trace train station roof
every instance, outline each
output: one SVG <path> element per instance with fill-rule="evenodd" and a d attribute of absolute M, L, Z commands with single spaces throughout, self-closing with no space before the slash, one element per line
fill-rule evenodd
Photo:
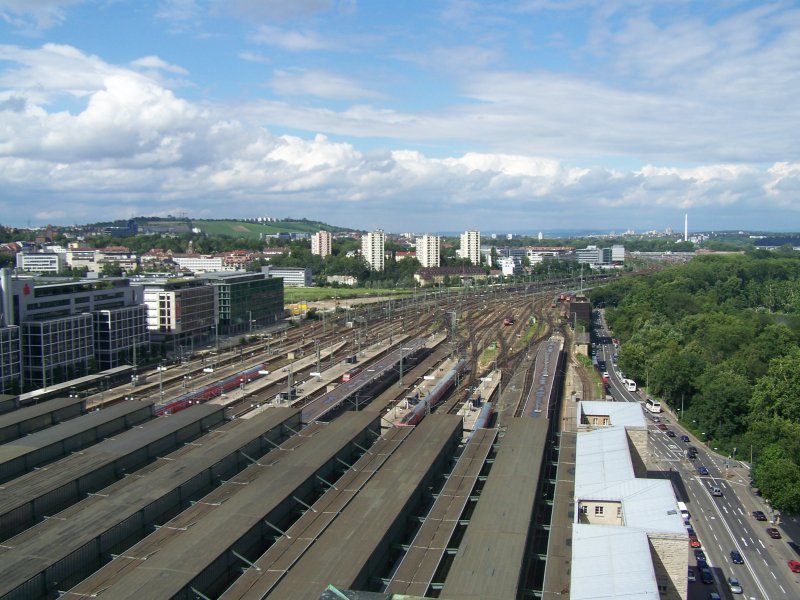
<path fill-rule="evenodd" d="M 642 408 L 639 403 L 631 402 L 617 402 L 599 401 L 595 400 L 593 401 L 582 401 L 578 403 L 578 423 L 585 423 L 585 419 L 595 416 L 608 417 L 608 421 L 605 425 L 610 426 L 642 428 L 646 428 L 647 425 Z"/>

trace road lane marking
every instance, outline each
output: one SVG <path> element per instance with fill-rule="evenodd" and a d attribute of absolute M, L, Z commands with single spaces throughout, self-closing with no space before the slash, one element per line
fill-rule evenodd
<path fill-rule="evenodd" d="M 762 547 L 762 548 L 766 549 L 765 544 L 764 546 L 763 541 L 759 540 L 759 542 Z"/>
<path fill-rule="evenodd" d="M 745 547 L 748 547 L 748 545 L 744 537 L 741 538 L 741 539 Z"/>

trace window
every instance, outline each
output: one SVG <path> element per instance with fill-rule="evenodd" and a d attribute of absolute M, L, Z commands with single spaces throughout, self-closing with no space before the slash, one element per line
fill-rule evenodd
<path fill-rule="evenodd" d="M 604 514 L 604 507 L 602 506 L 595 506 L 595 516 L 603 516 Z"/>
<path fill-rule="evenodd" d="M 588 514 L 588 506 L 586 505 L 581 505 L 580 508 L 580 514 L 584 515 Z"/>
<path fill-rule="evenodd" d="M 618 506 L 617 509 L 617 518 L 621 518 L 622 516 L 622 510 L 621 506 Z"/>

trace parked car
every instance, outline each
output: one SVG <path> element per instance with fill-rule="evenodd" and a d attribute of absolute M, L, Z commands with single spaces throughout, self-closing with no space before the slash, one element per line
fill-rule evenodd
<path fill-rule="evenodd" d="M 699 540 L 697 536 L 689 536 L 689 541 L 690 547 L 695 548 L 700 548 L 702 545 Z"/>
<path fill-rule="evenodd" d="M 701 580 L 703 584 L 709 585 L 714 583 L 713 575 L 710 569 L 708 567 L 700 569 Z"/>
<path fill-rule="evenodd" d="M 706 558 L 705 554 L 703 550 L 699 548 L 695 548 L 697 549 L 694 549 L 694 555 L 696 560 L 706 560 Z"/>
<path fill-rule="evenodd" d="M 736 550 L 732 550 L 730 553 L 731 560 L 733 564 L 743 564 L 744 562 L 742 557 L 740 553 Z"/>
<path fill-rule="evenodd" d="M 721 600 L 721 598 L 719 594 L 715 592 L 711 592 L 709 595 L 709 600 Z"/>
<path fill-rule="evenodd" d="M 776 539 L 781 539 L 781 534 L 778 529 L 777 529 L 773 527 L 768 527 L 770 528 L 766 528 L 766 532 L 771 538 Z"/>
<path fill-rule="evenodd" d="M 792 572 L 796 573 L 800 573 L 800 561 L 793 560 L 789 560 L 787 564 Z"/>
<path fill-rule="evenodd" d="M 800 554 L 800 545 L 793 541 L 788 541 L 787 543 L 791 549 L 792 548 L 799 556 Z"/>
<path fill-rule="evenodd" d="M 691 567 L 688 570 L 688 577 L 687 575 L 688 582 L 693 583 L 691 582 L 696 582 L 696 576 L 694 571 Z"/>
<path fill-rule="evenodd" d="M 709 568 L 709 567 L 705 559 L 697 559 L 696 564 L 696 565 L 698 569 Z"/>
<path fill-rule="evenodd" d="M 697 470 L 698 474 L 706 476 L 709 474 L 708 470 L 705 466 L 701 465 L 697 467 Z"/>
<path fill-rule="evenodd" d="M 689 536 L 694 536 L 696 535 L 695 531 L 692 526 L 688 525 L 687 526 L 687 531 Z"/>
<path fill-rule="evenodd" d="M 681 441 L 687 443 L 690 441 L 689 437 L 686 435 L 681 435 L 680 438 Z"/>
<path fill-rule="evenodd" d="M 732 594 L 742 594 L 743 590 L 737 578 L 731 576 L 727 579 L 730 590 Z"/>
<path fill-rule="evenodd" d="M 756 520 L 761 521 L 767 521 L 767 518 L 763 511 L 757 510 L 756 510 L 752 512 L 752 515 Z"/>

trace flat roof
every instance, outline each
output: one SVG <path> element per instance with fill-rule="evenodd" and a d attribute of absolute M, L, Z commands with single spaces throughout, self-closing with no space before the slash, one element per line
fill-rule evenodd
<path fill-rule="evenodd" d="M 505 435 L 500 439 L 498 451 L 484 487 L 445 581 L 440 597 L 463 600 L 517 599 L 525 562 L 525 553 L 539 482 L 541 465 L 550 422 L 544 419 L 516 418 L 509 420 Z"/>
<path fill-rule="evenodd" d="M 316 600 L 328 584 L 345 587 L 365 587 L 363 579 L 373 574 L 365 572 L 381 560 L 381 553 L 390 550 L 381 546 L 390 542 L 392 536 L 402 535 L 406 522 L 398 523 L 398 519 L 414 516 L 409 511 L 409 503 L 422 498 L 418 488 L 427 478 L 433 476 L 437 463 L 448 458 L 448 446 L 453 446 L 460 441 L 462 433 L 462 418 L 456 415 L 434 414 L 423 419 L 399 450 L 386 463 L 340 515 L 270 593 L 276 598 L 283 598 Z"/>
<path fill-rule="evenodd" d="M 449 546 L 453 534 L 461 518 L 496 439 L 498 429 L 478 429 L 470 439 L 421 526 L 411 543 L 411 547 L 403 557 L 386 590 L 387 592 L 422 596 L 426 595 L 439 565 Z"/>
<path fill-rule="evenodd" d="M 641 405 L 637 402 L 613 402 L 594 400 L 589 401 L 582 401 L 578 403 L 578 423 L 583 423 L 583 416 L 608 416 L 610 421 L 608 426 L 613 426 L 647 428 L 647 423 Z"/>
<path fill-rule="evenodd" d="M 196 410 L 204 405 L 196 405 L 171 417 L 153 419 L 134 429 L 124 431 L 84 449 L 79 453 L 72 453 L 40 468 L 21 475 L 0 487 L 0 523 L 4 524 L 0 532 L 0 539 L 8 538 L 8 532 L 5 528 L 6 515 L 27 504 L 35 502 L 67 485 L 74 484 L 82 478 L 135 452 L 215 413 L 221 413 L 224 409 L 220 406 L 209 405 L 201 410 Z M 23 518 L 18 515 L 12 520 L 17 523 Z M 115 478 L 115 474 L 109 473 L 106 477 Z M 86 486 L 77 486 L 85 491 Z M 34 519 L 32 510 L 29 519 Z M 71 494 L 79 494 L 73 489 Z M 44 510 L 39 506 L 38 511 Z"/>
<path fill-rule="evenodd" d="M 103 595 L 116 600 L 132 599 L 145 600 L 171 597 L 190 585 L 193 580 L 290 496 L 322 467 L 330 462 L 352 441 L 378 425 L 380 415 L 350 412 L 327 424 L 312 425 L 282 445 L 293 450 L 276 449 L 217 488 L 202 499 L 109 563 L 69 591 L 69 598 L 93 598 L 102 590 Z"/>
<path fill-rule="evenodd" d="M 571 567 L 570 596 L 571 600 L 598 600 L 611 598 L 629 600 L 656 600 L 660 598 L 649 542 L 645 532 L 612 525 L 584 524 L 574 524 L 572 532 L 573 545 Z"/>
<path fill-rule="evenodd" d="M 25 421 L 34 419 L 70 406 L 83 403 L 85 399 L 77 398 L 62 397 L 48 400 L 29 406 L 23 407 L 7 413 L 0 414 L 0 429 L 16 425 Z"/>
<path fill-rule="evenodd" d="M 630 453 L 627 435 L 624 428 L 610 427 L 578 433 L 576 443 L 575 498 L 586 497 L 612 484 L 634 480 L 635 475 Z"/>
<path fill-rule="evenodd" d="M 247 444 L 253 439 L 295 417 L 299 423 L 298 409 L 274 408 L 251 419 L 230 421 L 168 455 L 166 460 L 159 460 L 137 471 L 135 477 L 127 477 L 115 482 L 97 494 L 87 497 L 58 514 L 58 518 L 43 521 L 13 538 L 0 548 L 0 596 L 23 584 L 73 552 L 85 546 L 133 515 L 147 507 Z M 191 412 L 194 407 L 170 417 L 156 420 L 175 425 L 181 414 Z"/>
<path fill-rule="evenodd" d="M 149 407 L 152 414 L 152 400 L 128 400 L 99 410 L 90 412 L 81 416 L 0 446 L 0 464 L 37 450 L 63 441 L 118 418 L 123 417 Z"/>

